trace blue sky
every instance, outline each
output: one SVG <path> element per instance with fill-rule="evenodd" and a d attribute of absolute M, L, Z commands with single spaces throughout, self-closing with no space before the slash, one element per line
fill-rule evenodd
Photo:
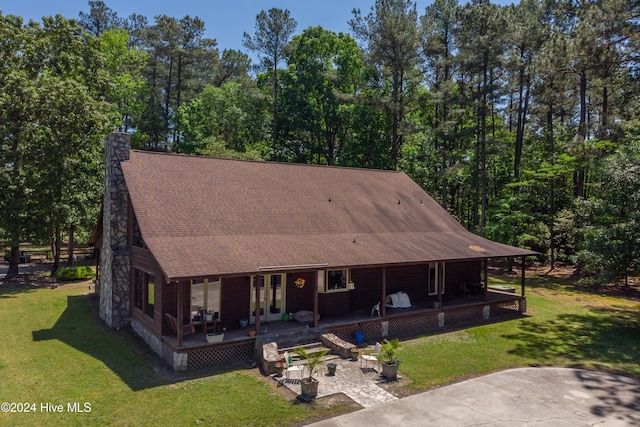
<path fill-rule="evenodd" d="M 187 15 L 197 16 L 205 22 L 206 36 L 217 39 L 219 49 L 235 49 L 246 51 L 242 46 L 243 32 L 254 33 L 256 15 L 262 10 L 267 10 L 273 7 L 288 9 L 298 24 L 296 34 L 310 26 L 320 25 L 325 29 L 337 32 L 349 32 L 348 20 L 352 17 L 351 9 L 360 8 L 365 14 L 374 3 L 374 0 L 258 0 L 174 0 L 170 1 L 160 0 L 102 0 L 121 17 L 126 17 L 133 13 L 144 15 L 153 23 L 153 16 L 165 14 L 179 19 Z M 77 18 L 80 11 L 89 12 L 88 0 L 0 0 L 0 9 L 4 15 L 11 14 L 22 16 L 27 22 L 30 18 L 39 22 L 43 16 L 61 14 L 67 18 Z M 425 8 L 432 0 L 417 0 L 418 14 L 423 15 Z M 511 4 L 511 0 L 493 0 L 498 4 Z M 460 0 L 461 5 L 467 0 Z"/>

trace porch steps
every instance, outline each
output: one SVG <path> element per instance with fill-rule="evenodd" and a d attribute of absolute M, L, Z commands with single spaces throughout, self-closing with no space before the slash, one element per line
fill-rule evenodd
<path fill-rule="evenodd" d="M 261 363 L 263 370 L 267 375 L 276 372 L 275 363 L 283 360 L 283 354 L 287 351 L 294 360 L 300 360 L 300 357 L 295 354 L 295 350 L 300 347 L 304 348 L 308 353 L 312 353 L 326 350 L 327 354 L 321 359 L 325 362 L 341 357 L 322 344 L 321 337 L 324 332 L 319 329 L 311 328 L 306 331 L 301 333 L 300 331 L 281 334 L 256 340 L 256 344 L 260 350 L 258 353 L 261 357 Z"/>

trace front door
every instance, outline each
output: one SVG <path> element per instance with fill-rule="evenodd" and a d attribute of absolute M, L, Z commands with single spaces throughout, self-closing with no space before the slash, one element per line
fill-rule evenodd
<path fill-rule="evenodd" d="M 251 276 L 251 308 L 250 319 L 251 323 L 255 323 L 256 295 L 256 276 L 259 289 L 260 321 L 272 321 L 281 320 L 284 312 L 285 314 L 285 286 L 286 274 L 268 274 L 270 275 Z"/>

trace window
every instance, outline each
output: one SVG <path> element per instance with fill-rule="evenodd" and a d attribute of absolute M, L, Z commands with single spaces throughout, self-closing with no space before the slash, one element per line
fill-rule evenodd
<path fill-rule="evenodd" d="M 428 295 L 437 295 L 437 264 L 435 263 L 430 263 L 429 266 L 428 289 Z"/>
<path fill-rule="evenodd" d="M 145 312 L 149 317 L 154 318 L 154 309 L 155 287 L 154 276 L 149 274 L 144 274 L 147 278 L 146 289 L 146 307 Z"/>
<path fill-rule="evenodd" d="M 154 275 L 150 274 L 138 269 L 134 269 L 134 306 L 139 309 L 153 319 L 154 315 L 155 289 L 155 280 Z"/>
<path fill-rule="evenodd" d="M 340 270 L 327 270 L 326 291 L 329 292 L 336 291 L 347 290 L 348 286 L 348 269 L 344 269 Z"/>
<path fill-rule="evenodd" d="M 191 284 L 191 311 L 193 317 L 200 315 L 202 309 L 214 315 L 214 318 L 219 318 L 221 295 L 221 280 L 218 278 L 193 280 Z"/>

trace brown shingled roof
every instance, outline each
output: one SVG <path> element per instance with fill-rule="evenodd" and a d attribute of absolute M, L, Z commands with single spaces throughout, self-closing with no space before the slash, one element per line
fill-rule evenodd
<path fill-rule="evenodd" d="M 126 183 L 143 238 L 168 279 L 256 272 L 275 266 L 323 265 L 330 267 L 378 265 L 529 255 L 533 252 L 489 241 L 467 231 L 434 200 L 404 173 L 399 172 L 265 162 L 244 161 L 154 153 L 131 150 L 129 161 L 122 162 Z"/>

